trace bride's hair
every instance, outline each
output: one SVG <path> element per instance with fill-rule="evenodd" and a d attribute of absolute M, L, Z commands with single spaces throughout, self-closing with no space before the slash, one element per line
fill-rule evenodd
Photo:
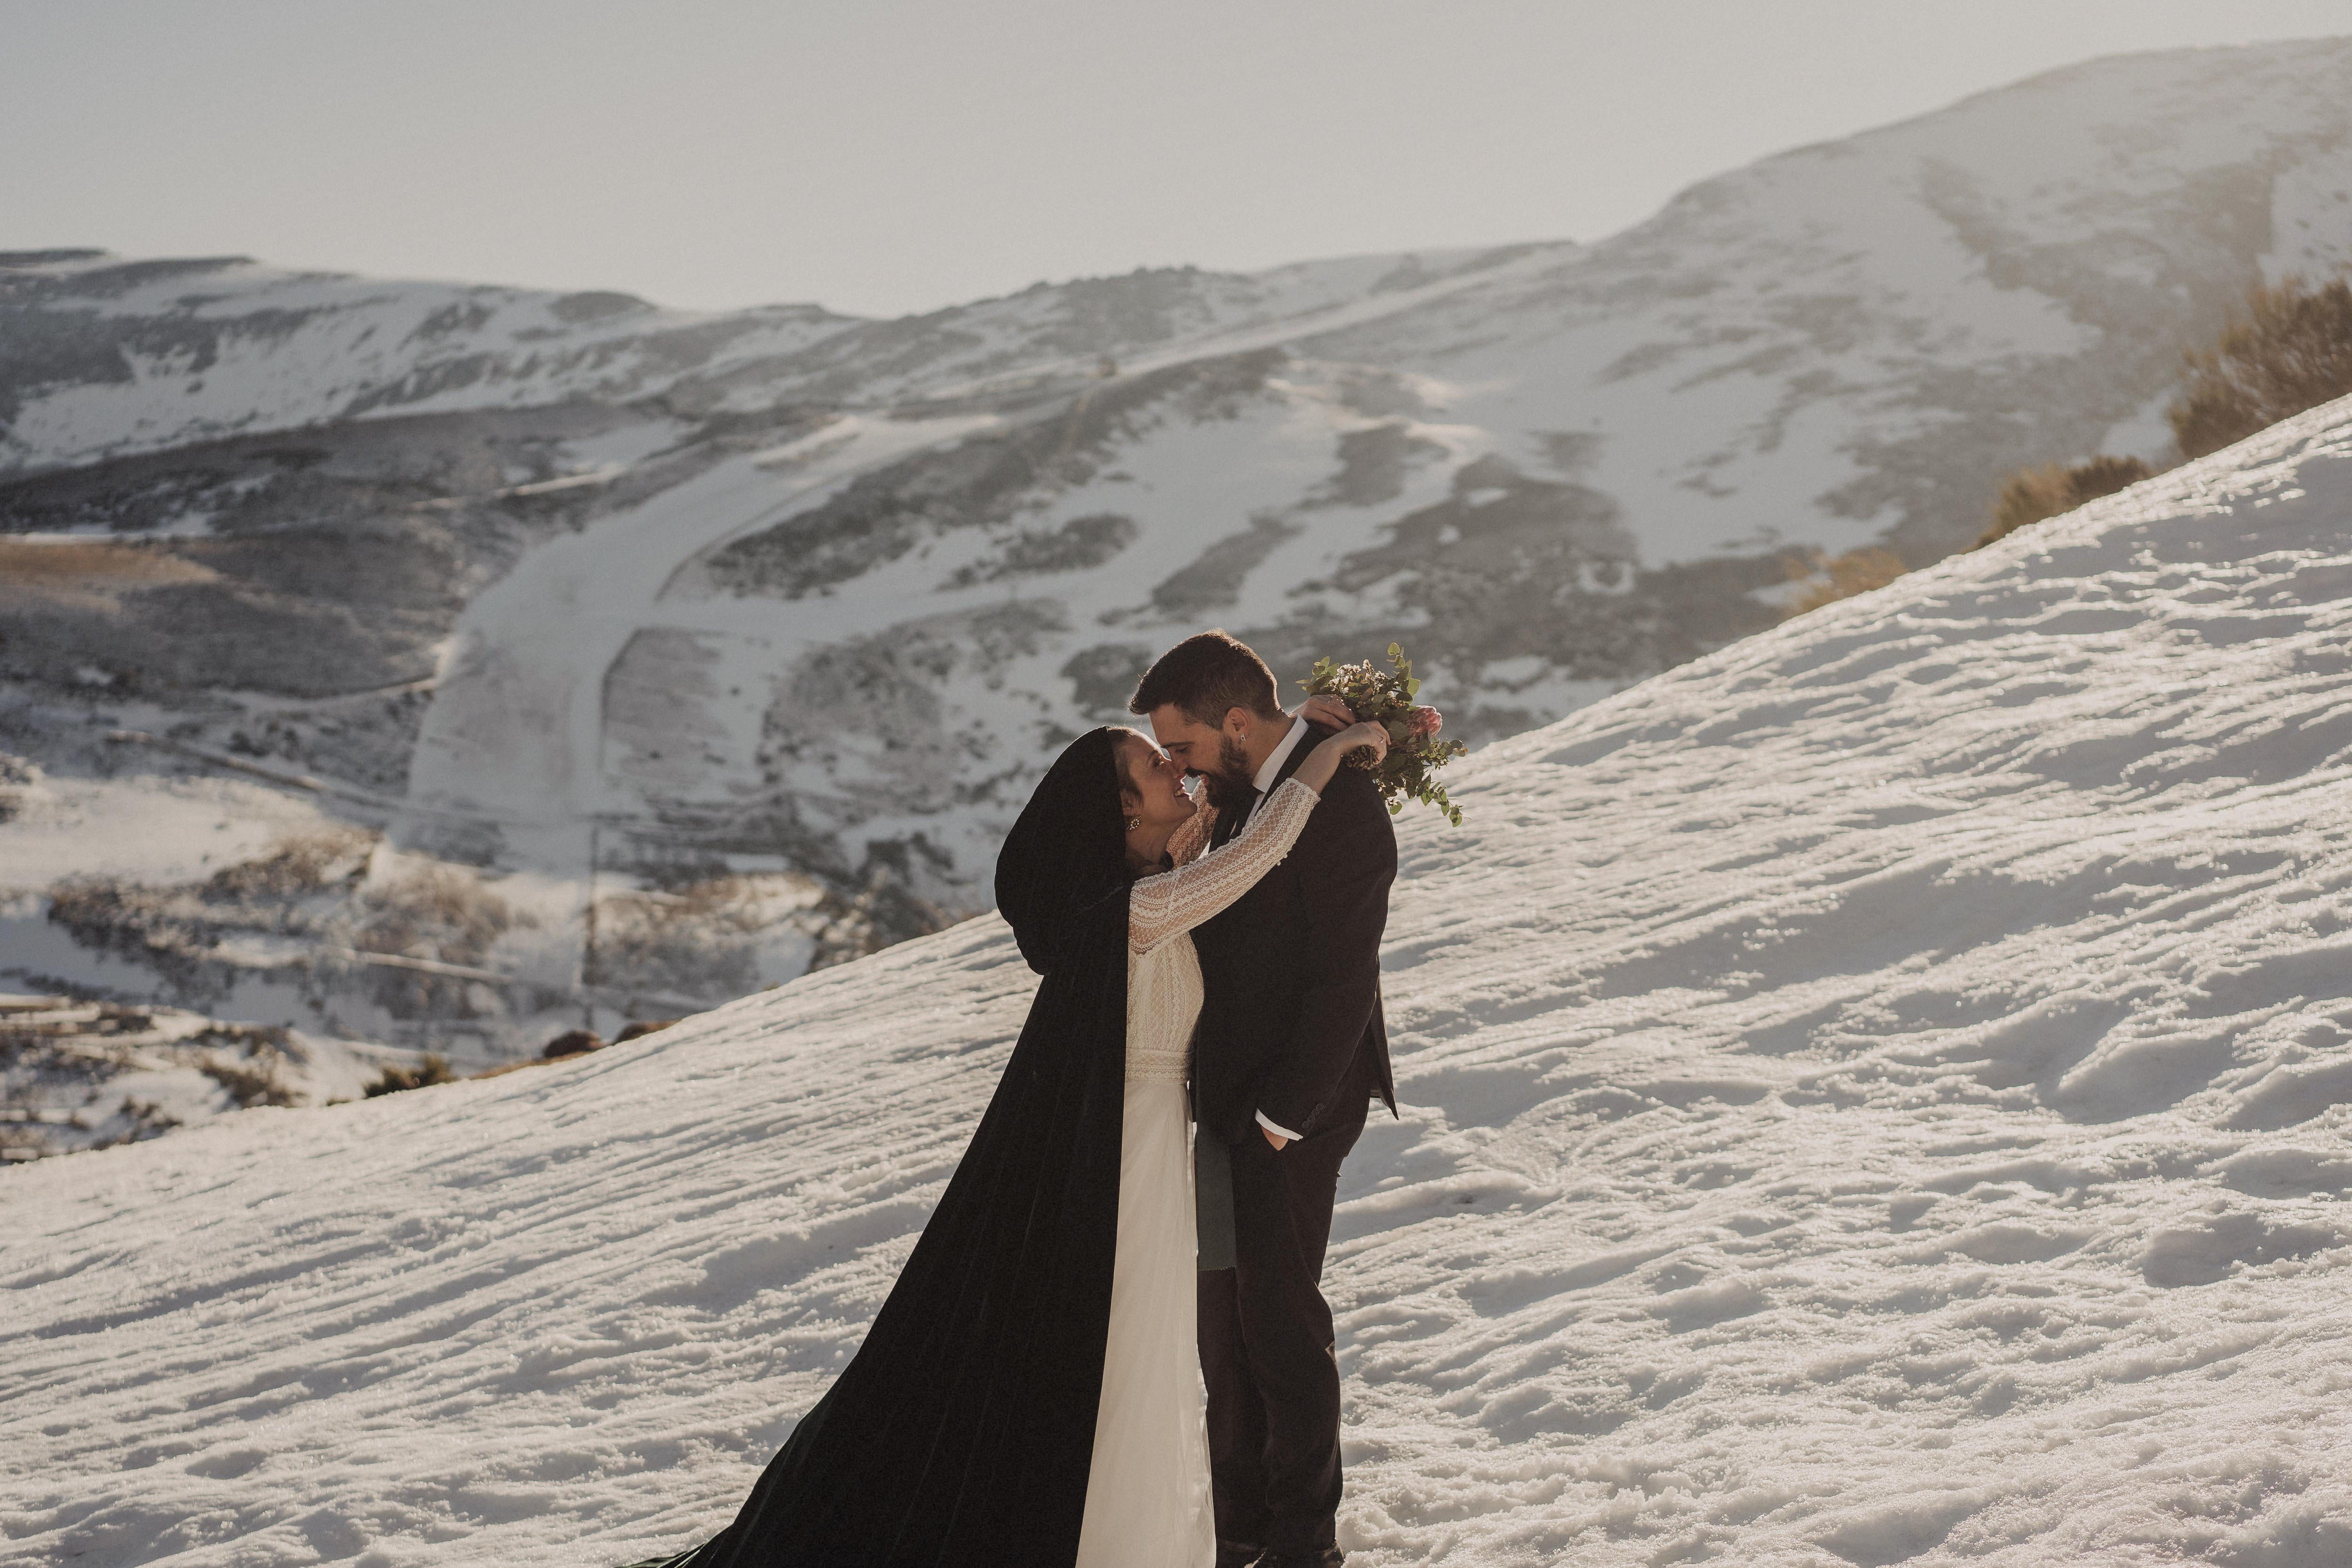
<path fill-rule="evenodd" d="M 1135 729 L 1124 726 L 1110 726 L 1119 805 L 1123 817 L 1130 815 L 1141 805 L 1141 792 L 1135 780 L 1133 763 L 1143 751 L 1157 754 L 1156 743 Z"/>

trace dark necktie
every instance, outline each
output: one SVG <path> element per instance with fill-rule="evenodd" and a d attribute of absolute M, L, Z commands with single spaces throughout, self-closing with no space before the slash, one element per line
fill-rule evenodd
<path fill-rule="evenodd" d="M 1238 837 L 1246 826 L 1262 794 L 1252 786 L 1231 816 L 1221 822 L 1217 841 L 1219 847 Z"/>

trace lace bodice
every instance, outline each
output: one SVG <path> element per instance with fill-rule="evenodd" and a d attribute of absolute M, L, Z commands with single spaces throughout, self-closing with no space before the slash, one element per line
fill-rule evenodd
<path fill-rule="evenodd" d="M 1279 785 L 1239 837 L 1221 850 L 1131 885 L 1129 904 L 1129 1011 L 1126 1068 L 1127 1082 L 1184 1082 L 1189 1074 L 1189 1041 L 1203 999 L 1202 975 L 1189 931 L 1230 906 L 1288 854 L 1319 797 L 1294 778 Z M 1205 809 L 1171 841 L 1171 849 L 1186 859 L 1205 845 L 1213 813 Z"/>

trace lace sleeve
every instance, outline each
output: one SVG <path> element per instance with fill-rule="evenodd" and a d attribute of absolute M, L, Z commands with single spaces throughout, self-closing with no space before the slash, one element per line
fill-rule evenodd
<path fill-rule="evenodd" d="M 1217 817 L 1216 810 L 1203 799 L 1192 817 L 1178 827 L 1167 845 L 1167 851 L 1173 864 L 1181 867 L 1197 858 L 1209 843 Z"/>
<path fill-rule="evenodd" d="M 1289 853 L 1319 798 L 1314 791 L 1295 778 L 1284 781 L 1239 837 L 1221 850 L 1179 868 L 1143 879 L 1131 885 L 1129 900 L 1130 950 L 1142 953 L 1177 933 L 1192 929 L 1227 909 Z"/>

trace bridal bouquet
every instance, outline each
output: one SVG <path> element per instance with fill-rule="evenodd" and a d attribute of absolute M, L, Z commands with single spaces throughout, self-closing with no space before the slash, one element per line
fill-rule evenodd
<path fill-rule="evenodd" d="M 1463 820 L 1462 811 L 1452 804 L 1444 787 L 1433 781 L 1433 772 L 1469 749 L 1460 742 L 1437 740 L 1443 719 L 1436 709 L 1413 703 L 1420 685 L 1400 645 L 1392 642 L 1387 650 L 1391 671 L 1380 670 L 1370 660 L 1339 666 L 1328 657 L 1318 659 L 1301 686 L 1311 695 L 1328 694 L 1346 703 L 1360 721 L 1380 721 L 1388 730 L 1391 742 L 1384 760 L 1373 764 L 1369 749 L 1351 753 L 1347 763 L 1370 771 L 1392 816 L 1401 813 L 1407 799 L 1433 805 L 1457 827 Z"/>

